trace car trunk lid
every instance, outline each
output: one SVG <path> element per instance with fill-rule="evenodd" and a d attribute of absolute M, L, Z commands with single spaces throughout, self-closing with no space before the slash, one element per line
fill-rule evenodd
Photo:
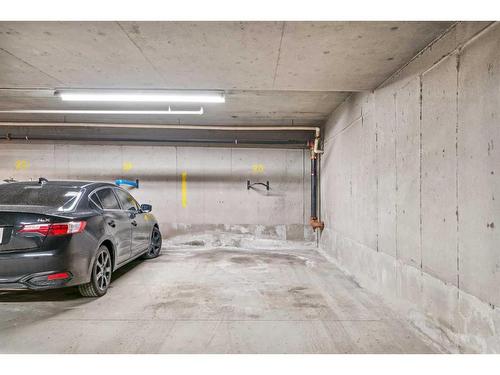
<path fill-rule="evenodd" d="M 44 225 L 52 223 L 53 217 L 44 213 L 42 208 L 37 208 L 32 210 L 16 208 L 17 211 L 10 210 L 9 207 L 0 206 L 0 251 L 27 250 L 41 247 L 46 237 L 46 233 L 43 232 Z M 22 231 L 26 227 L 31 228 L 31 231 Z M 38 227 L 38 231 L 34 230 Z"/>

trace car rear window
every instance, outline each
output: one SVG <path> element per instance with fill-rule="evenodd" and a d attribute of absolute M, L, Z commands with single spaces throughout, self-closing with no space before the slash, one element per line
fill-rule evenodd
<path fill-rule="evenodd" d="M 18 184 L 4 184 L 0 186 L 0 205 L 25 206 L 41 206 L 54 208 L 63 211 L 69 211 L 75 208 L 81 195 L 81 189 L 73 187 L 53 185 L 43 184 L 32 184 L 28 185 Z"/>

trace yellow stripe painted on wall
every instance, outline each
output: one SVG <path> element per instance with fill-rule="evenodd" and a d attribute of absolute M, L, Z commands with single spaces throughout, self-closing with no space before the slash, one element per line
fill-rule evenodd
<path fill-rule="evenodd" d="M 187 205 L 187 174 L 186 172 L 182 172 L 181 177 L 181 198 L 182 206 L 184 209 Z"/>

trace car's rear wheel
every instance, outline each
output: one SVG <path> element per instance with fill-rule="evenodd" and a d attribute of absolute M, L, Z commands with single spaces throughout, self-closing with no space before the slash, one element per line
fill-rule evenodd
<path fill-rule="evenodd" d="M 79 292 L 86 297 L 100 297 L 107 293 L 111 280 L 112 268 L 112 259 L 109 250 L 105 245 L 101 245 L 97 253 L 92 269 L 91 279 L 89 283 L 85 284 L 79 286 Z"/>
<path fill-rule="evenodd" d="M 161 251 L 162 243 L 162 238 L 161 233 L 157 227 L 154 227 L 151 235 L 150 244 L 148 250 L 148 252 L 143 255 L 144 260 L 145 259 L 152 259 L 158 257 Z"/>

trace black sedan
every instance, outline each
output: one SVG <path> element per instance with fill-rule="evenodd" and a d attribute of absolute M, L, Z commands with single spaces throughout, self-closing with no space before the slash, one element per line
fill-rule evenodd
<path fill-rule="evenodd" d="M 90 297 L 98 297 L 105 294 L 110 284 L 112 272 L 134 259 L 141 257 L 148 259 L 155 258 L 160 254 L 162 239 L 157 220 L 150 212 L 152 207 L 146 204 L 140 205 L 126 190 L 109 183 L 70 181 L 48 181 L 40 177 L 39 182 L 19 182 L 0 185 L 0 290 L 14 290 L 25 289 L 38 290 L 77 285 L 81 294 Z"/>

